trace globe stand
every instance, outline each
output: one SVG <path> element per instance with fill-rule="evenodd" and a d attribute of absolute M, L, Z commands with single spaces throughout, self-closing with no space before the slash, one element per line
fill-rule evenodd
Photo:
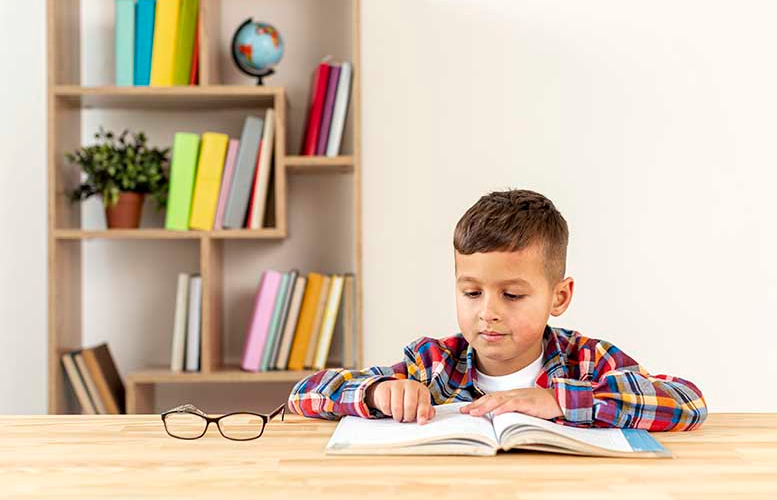
<path fill-rule="evenodd" d="M 262 86 L 264 85 L 263 80 L 264 77 L 266 77 L 270 76 L 276 72 L 272 69 L 269 69 L 267 70 L 261 74 L 255 74 L 247 73 L 251 75 L 249 76 L 253 76 L 257 77 L 257 86 Z"/>

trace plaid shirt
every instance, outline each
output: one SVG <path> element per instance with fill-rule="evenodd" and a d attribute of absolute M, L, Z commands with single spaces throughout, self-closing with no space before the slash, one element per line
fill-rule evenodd
<path fill-rule="evenodd" d="M 609 427 L 646 429 L 650 431 L 691 430 L 702 424 L 707 414 L 706 404 L 700 390 L 691 382 L 667 375 L 651 375 L 633 359 L 608 342 L 584 337 L 575 331 L 547 326 L 543 336 L 544 349 L 543 366 L 535 382 L 536 387 L 552 388 L 564 415 L 551 420 L 557 423 L 579 427 Z M 388 367 L 374 367 L 361 370 L 329 369 L 320 371 L 301 380 L 293 388 L 288 401 L 291 410 L 304 416 L 331 419 L 352 415 L 368 418 L 387 417 L 383 413 L 365 405 L 366 388 L 383 380 L 408 379 L 417 381 L 429 387 L 433 404 L 440 404 L 475 400 L 485 394 L 477 387 L 475 351 L 460 333 L 442 339 L 423 337 L 404 347 L 404 361 Z"/>

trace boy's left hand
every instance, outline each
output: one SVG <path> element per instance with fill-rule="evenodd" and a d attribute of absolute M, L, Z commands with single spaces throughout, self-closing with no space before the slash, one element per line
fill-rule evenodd
<path fill-rule="evenodd" d="M 524 388 L 505 391 L 501 391 L 488 394 L 473 402 L 460 408 L 460 412 L 476 416 L 481 416 L 491 411 L 495 415 L 508 412 L 517 412 L 545 419 L 563 416 L 563 413 L 555 397 L 554 389 L 536 388 Z"/>

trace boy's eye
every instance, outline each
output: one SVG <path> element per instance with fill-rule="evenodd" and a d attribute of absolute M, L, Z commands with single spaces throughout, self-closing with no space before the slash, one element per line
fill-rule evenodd
<path fill-rule="evenodd" d="M 510 300 L 516 300 L 521 298 L 525 296 L 523 295 L 516 295 L 508 293 L 503 294 Z M 479 292 L 464 292 L 464 296 L 471 298 L 475 298 L 481 293 Z"/>

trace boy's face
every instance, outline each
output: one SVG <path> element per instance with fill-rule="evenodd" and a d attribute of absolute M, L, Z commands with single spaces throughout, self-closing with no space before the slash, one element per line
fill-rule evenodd
<path fill-rule="evenodd" d="M 484 373 L 495 376 L 508 374 L 524 368 L 538 357 L 542 351 L 542 337 L 549 315 L 558 316 L 567 308 L 571 299 L 574 283 L 573 278 L 567 278 L 552 286 L 545 273 L 543 251 L 541 245 L 532 245 L 520 251 L 508 252 L 490 252 L 465 255 L 455 251 L 457 308 L 458 323 L 463 335 L 476 351 L 477 368 Z"/>

